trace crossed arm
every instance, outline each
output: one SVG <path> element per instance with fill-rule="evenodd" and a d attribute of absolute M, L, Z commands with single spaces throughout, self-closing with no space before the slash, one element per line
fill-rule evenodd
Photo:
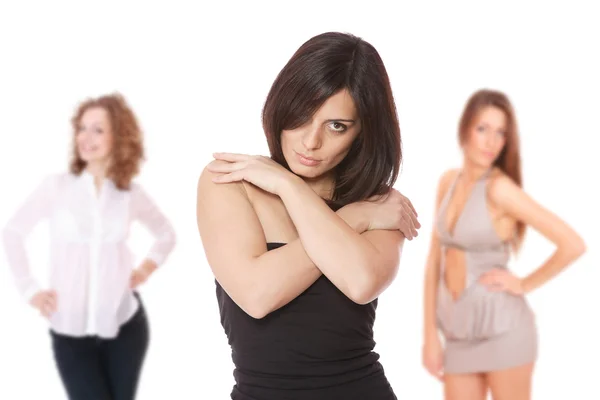
<path fill-rule="evenodd" d="M 323 274 L 342 292 L 353 301 L 360 304 L 366 304 L 374 299 L 389 286 L 397 272 L 404 236 L 397 230 L 367 230 L 369 225 L 359 207 L 351 205 L 334 212 L 300 179 L 291 179 L 282 187 L 280 196 L 299 234 L 299 238 L 278 249 L 267 252 L 266 239 L 259 220 L 240 182 L 224 184 L 215 184 L 212 179 L 218 175 L 205 169 L 199 179 L 197 203 L 197 223 L 207 260 L 217 280 L 232 299 L 248 314 L 255 318 L 261 318 L 290 302 L 310 286 Z"/>

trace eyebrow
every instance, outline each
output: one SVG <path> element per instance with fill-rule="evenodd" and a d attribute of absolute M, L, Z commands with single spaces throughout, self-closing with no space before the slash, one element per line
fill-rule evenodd
<path fill-rule="evenodd" d="M 340 122 L 355 123 L 356 121 L 351 119 L 347 119 L 342 118 L 338 119 L 328 119 L 324 122 Z"/>
<path fill-rule="evenodd" d="M 508 131 L 506 130 L 508 129 L 504 126 L 499 127 L 501 128 L 496 128 L 496 130 L 504 132 Z M 492 127 L 491 125 L 485 122 L 483 122 L 479 124 L 479 125 L 490 128 Z"/>
<path fill-rule="evenodd" d="M 102 123 L 93 122 L 88 125 L 85 124 L 80 122 L 79 125 L 79 127 L 99 128 L 101 129 L 103 128 L 101 124 Z"/>

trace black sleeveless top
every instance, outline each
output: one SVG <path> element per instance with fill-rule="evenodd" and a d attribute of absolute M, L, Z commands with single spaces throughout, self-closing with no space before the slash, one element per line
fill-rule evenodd
<path fill-rule="evenodd" d="M 216 281 L 216 291 L 222 324 L 232 350 L 235 383 L 230 397 L 235 400 L 393 400 L 397 399 L 385 376 L 378 354 L 374 352 L 373 327 L 376 312 L 377 300 L 365 305 L 356 304 L 339 291 L 325 276 L 321 276 L 312 286 L 291 302 L 261 319 L 254 319 L 237 306 Z M 268 251 L 285 245 L 280 243 L 268 243 Z"/>

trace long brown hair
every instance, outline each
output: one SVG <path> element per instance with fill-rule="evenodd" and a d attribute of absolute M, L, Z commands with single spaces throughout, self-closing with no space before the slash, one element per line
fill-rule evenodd
<path fill-rule="evenodd" d="M 522 178 L 518 126 L 514 109 L 506 94 L 499 91 L 487 89 L 483 89 L 473 93 L 467 102 L 459 123 L 459 141 L 461 145 L 467 141 L 469 132 L 476 117 L 481 110 L 489 106 L 497 108 L 504 112 L 507 123 L 505 137 L 506 139 L 504 147 L 493 164 L 509 176 L 519 187 L 523 186 Z M 522 221 L 517 221 L 516 232 L 516 236 L 513 244 L 515 251 L 518 251 L 522 243 L 525 234 L 526 226 Z"/>
<path fill-rule="evenodd" d="M 282 150 L 280 137 L 282 130 L 293 129 L 308 121 L 327 99 L 341 90 L 348 89 L 355 104 L 363 127 L 346 156 L 334 170 L 335 187 L 331 201 L 327 201 L 332 208 L 336 209 L 350 203 L 366 199 L 372 196 L 389 193 L 398 175 L 402 157 L 400 130 L 396 108 L 389 79 L 383 61 L 375 48 L 367 42 L 350 34 L 330 32 L 312 37 L 298 49 L 277 76 L 266 99 L 262 115 L 263 126 L 273 160 L 289 169 Z"/>
<path fill-rule="evenodd" d="M 79 105 L 71 120 L 75 138 L 78 132 L 81 118 L 88 109 L 98 107 L 102 108 L 107 112 L 110 123 L 114 141 L 110 164 L 107 173 L 107 177 L 113 180 L 116 186 L 123 191 L 129 189 L 131 181 L 139 172 L 141 163 L 144 158 L 143 136 L 135 115 L 122 95 L 117 93 L 94 98 L 90 98 Z M 78 176 L 86 167 L 86 162 L 79 157 L 75 139 L 72 148 L 72 159 L 70 165 L 70 171 Z"/>

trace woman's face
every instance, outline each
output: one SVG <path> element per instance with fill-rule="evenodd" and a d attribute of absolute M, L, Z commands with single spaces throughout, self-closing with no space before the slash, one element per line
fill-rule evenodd
<path fill-rule="evenodd" d="M 361 125 L 353 99 L 347 90 L 343 89 L 330 97 L 314 115 L 311 120 L 299 127 L 292 130 L 283 130 L 281 134 L 281 143 L 283 154 L 291 170 L 296 174 L 307 179 L 313 179 L 325 176 L 342 161 L 349 151 L 353 142 L 361 130 Z"/>
<path fill-rule="evenodd" d="M 492 106 L 487 106 L 480 111 L 476 116 L 468 132 L 466 141 L 463 145 L 463 150 L 468 161 L 481 167 L 488 168 L 492 166 L 500 154 L 504 147 L 506 142 L 506 134 L 507 122 L 506 114 L 499 108 Z"/>
<path fill-rule="evenodd" d="M 109 161 L 113 145 L 113 135 L 108 115 L 105 109 L 100 107 L 93 107 L 85 111 L 80 120 L 78 130 L 76 134 L 76 140 L 77 150 L 80 158 L 87 163 L 105 163 Z"/>

